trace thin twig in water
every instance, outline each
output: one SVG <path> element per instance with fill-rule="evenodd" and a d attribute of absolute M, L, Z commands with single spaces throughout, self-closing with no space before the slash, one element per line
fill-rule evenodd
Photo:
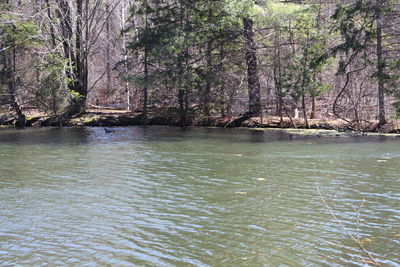
<path fill-rule="evenodd" d="M 363 246 L 358 239 L 353 236 L 350 232 L 336 216 L 333 211 L 332 209 L 326 201 L 322 194 L 318 185 L 317 186 L 317 190 L 321 199 L 321 200 L 325 206 L 328 210 L 331 215 L 334 219 L 341 227 L 346 233 L 358 246 L 370 259 L 373 264 L 377 266 L 381 266 L 375 259 Z"/>
<path fill-rule="evenodd" d="M 365 200 L 364 198 L 358 209 L 356 209 L 358 210 L 354 209 L 356 213 L 357 211 L 357 240 L 361 241 L 360 240 L 360 234 L 359 236 L 360 232 L 359 226 L 360 222 L 360 217 L 361 209 L 363 208 L 365 201 Z"/>

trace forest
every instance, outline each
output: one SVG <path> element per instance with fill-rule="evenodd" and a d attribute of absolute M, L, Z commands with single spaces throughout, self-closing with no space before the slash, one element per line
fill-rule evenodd
<path fill-rule="evenodd" d="M 400 0 L 0 0 L 0 266 L 400 266 L 400 174 Z"/>
<path fill-rule="evenodd" d="M 23 127 L 31 117 L 26 111 L 32 110 L 59 123 L 94 109 L 125 110 L 145 124 L 154 116 L 173 116 L 180 125 L 189 125 L 194 120 L 209 121 L 213 118 L 236 118 L 240 120 L 256 117 L 276 118 L 283 127 L 283 122 L 301 120 L 304 127 L 309 127 L 312 120 L 341 121 L 350 126 L 367 125 L 378 129 L 396 120 L 400 112 L 400 8 L 398 0 L 295 0 L 289 1 L 215 0 L 35 0 L 2 0 L 0 6 L 0 114 L 0 124 L 9 122 Z"/>

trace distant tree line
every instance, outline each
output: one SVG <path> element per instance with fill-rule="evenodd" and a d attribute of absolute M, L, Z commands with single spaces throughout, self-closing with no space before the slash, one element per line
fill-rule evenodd
<path fill-rule="evenodd" d="M 398 0 L 295 0 L 291 1 L 217 0 L 37 0 L 2 0 L 0 7 L 0 96 L 7 96 L 18 118 L 18 124 L 23 125 L 25 118 L 22 107 L 33 106 L 61 120 L 83 112 L 90 106 L 112 106 L 140 112 L 145 121 L 150 112 L 175 112 L 183 124 L 191 117 L 230 116 L 261 116 L 265 115 L 294 118 L 302 117 L 307 125 L 310 118 L 340 118 L 351 123 L 377 121 L 380 127 L 400 113 L 400 6 Z"/>

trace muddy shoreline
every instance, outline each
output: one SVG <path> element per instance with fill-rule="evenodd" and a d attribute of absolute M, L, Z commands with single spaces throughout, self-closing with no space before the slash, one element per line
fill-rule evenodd
<path fill-rule="evenodd" d="M 398 120 L 389 121 L 384 127 L 378 128 L 376 122 L 350 123 L 340 120 L 309 120 L 309 127 L 307 128 L 303 119 L 293 119 L 285 118 L 281 121 L 279 117 L 225 117 L 218 117 L 215 116 L 199 118 L 189 117 L 186 122 L 185 126 L 230 128 L 235 127 L 265 129 L 269 128 L 284 129 L 289 130 L 294 133 L 306 132 L 317 135 L 328 131 L 330 136 L 336 133 L 350 133 L 358 135 L 375 134 L 383 134 L 400 135 L 400 124 Z M 26 127 L 40 127 L 57 126 L 80 127 L 88 126 L 95 127 L 112 127 L 123 126 L 146 125 L 156 125 L 181 127 L 182 123 L 175 114 L 167 115 L 149 114 L 148 118 L 144 120 L 140 113 L 116 112 L 95 112 L 91 111 L 74 117 L 61 123 L 53 117 L 45 116 L 27 116 Z M 16 120 L 9 114 L 2 114 L 0 117 L 0 126 L 7 127 L 12 127 Z"/>

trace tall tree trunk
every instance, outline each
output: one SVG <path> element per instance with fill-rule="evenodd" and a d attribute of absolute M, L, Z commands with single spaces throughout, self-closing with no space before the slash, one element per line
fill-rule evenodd
<path fill-rule="evenodd" d="M 60 20 L 60 25 L 62 41 L 63 46 L 64 58 L 68 60 L 69 61 L 71 66 L 72 66 L 75 60 L 74 53 L 73 55 L 72 48 L 72 33 L 73 35 L 72 27 L 72 23 L 71 12 L 70 7 L 68 1 L 64 0 L 58 0 L 59 9 L 57 13 Z M 68 78 L 73 78 L 71 74 L 72 73 L 68 73 L 70 74 Z"/>
<path fill-rule="evenodd" d="M 280 119 L 280 127 L 282 127 L 283 123 L 283 96 L 281 80 L 281 60 L 280 41 L 280 37 L 281 31 L 279 27 L 275 27 L 274 54 L 274 65 L 273 69 L 274 79 L 276 90 L 276 99 L 277 97 L 276 105 L 277 111 L 276 115 L 278 115 Z"/>
<path fill-rule="evenodd" d="M 51 13 L 51 9 L 50 5 L 49 0 L 45 0 L 46 4 L 47 14 L 48 17 L 50 30 L 51 44 L 53 48 L 56 47 L 56 42 L 55 31 L 53 23 L 53 19 Z"/>
<path fill-rule="evenodd" d="M 247 67 L 248 89 L 249 100 L 248 115 L 255 116 L 261 115 L 262 109 L 261 103 L 260 88 L 260 84 L 258 74 L 257 60 L 256 53 L 256 44 L 254 40 L 253 21 L 249 18 L 243 18 L 244 31 L 245 47 L 245 55 Z"/>
<path fill-rule="evenodd" d="M 110 23 L 110 18 L 111 17 L 107 16 L 106 23 L 106 70 L 106 92 L 109 93 L 111 92 L 112 83 L 111 78 L 112 80 L 111 73 L 111 51 L 110 44 L 111 40 Z M 109 14 L 110 10 L 108 1 L 106 4 L 106 14 Z"/>
<path fill-rule="evenodd" d="M 149 45 L 147 42 L 144 48 L 144 57 L 143 61 L 144 67 L 144 77 L 143 96 L 143 111 L 142 113 L 144 120 L 147 120 L 147 116 L 148 98 L 148 94 L 149 74 L 149 57 Z M 147 7 L 146 7 L 145 16 L 145 27 L 146 31 L 148 30 L 149 26 L 148 16 L 148 12 Z M 145 1 L 146 6 L 148 6 L 147 5 L 147 1 Z"/>
<path fill-rule="evenodd" d="M 179 111 L 179 115 L 180 125 L 183 127 L 187 126 L 186 125 L 186 117 L 185 100 L 185 91 L 181 89 L 179 89 L 178 94 Z"/>
<path fill-rule="evenodd" d="M 385 95 L 384 72 L 383 50 L 382 45 L 382 31 L 381 18 L 382 0 L 376 0 L 376 9 L 375 13 L 377 37 L 376 54 L 377 52 L 377 66 L 378 88 L 378 114 L 379 126 L 383 126 L 386 122 L 385 113 Z"/>
<path fill-rule="evenodd" d="M 225 79 L 223 78 L 219 80 L 220 82 L 219 91 L 221 92 L 219 93 L 220 99 L 220 106 L 221 104 L 220 111 L 222 116 L 224 116 L 230 113 L 228 108 L 229 104 L 226 100 L 225 93 L 226 95 L 226 88 Z M 221 44 L 220 48 L 219 57 L 218 73 L 223 73 L 224 69 L 224 65 L 225 53 L 224 44 Z"/>
<path fill-rule="evenodd" d="M 67 0 L 57 0 L 59 7 L 59 9 L 57 13 L 60 20 L 60 25 L 62 41 L 64 57 L 68 61 L 69 67 L 66 71 L 66 75 L 69 81 L 68 87 L 71 93 L 81 94 L 79 87 L 79 82 L 80 76 L 78 71 L 81 67 L 80 53 L 74 53 L 73 40 L 73 32 L 72 25 L 71 8 Z M 79 102 L 79 96 L 73 96 L 69 109 L 65 115 L 68 117 L 80 112 L 81 108 L 81 104 Z M 76 0 L 81 3 L 78 7 L 77 30 L 79 30 L 79 37 L 77 32 L 76 43 L 80 48 L 82 34 L 81 27 L 82 3 L 80 0 Z"/>
<path fill-rule="evenodd" d="M 211 115 L 210 112 L 210 96 L 211 92 L 212 74 L 212 42 L 211 38 L 210 38 L 207 43 L 206 59 L 207 63 L 207 68 L 206 81 L 205 88 L 203 94 L 203 109 L 204 115 L 209 117 Z"/>
<path fill-rule="evenodd" d="M 178 91 L 179 114 L 181 127 L 186 127 L 187 121 L 187 107 L 185 107 L 185 104 L 187 104 L 187 90 L 186 85 L 181 85 Z M 188 48 L 185 46 L 182 53 L 181 58 L 178 63 L 179 74 L 179 78 L 183 81 L 184 71 L 184 65 L 187 61 L 188 57 Z M 188 26 L 183 24 L 187 21 L 185 21 L 185 11 L 182 3 L 180 3 L 180 28 L 182 32 L 186 32 L 186 26 Z"/>
<path fill-rule="evenodd" d="M 88 81 L 87 50 L 86 52 L 88 38 L 87 33 L 87 28 L 85 32 L 82 28 L 87 27 L 87 23 L 84 23 L 83 4 L 83 0 L 76 0 L 77 8 L 76 26 L 75 39 L 75 52 L 74 77 L 73 90 L 76 94 L 73 98 L 69 110 L 69 116 L 79 113 L 84 111 L 86 102 L 87 94 Z M 88 0 L 86 0 L 86 7 L 85 5 L 86 12 L 85 19 L 87 19 L 88 5 Z"/>
<path fill-rule="evenodd" d="M 306 80 L 308 75 L 307 70 L 308 66 L 306 66 L 310 63 L 308 63 L 309 43 L 309 31 L 307 28 L 306 35 L 307 36 L 306 43 L 306 49 L 305 49 L 303 57 L 304 57 L 303 62 L 303 74 L 301 80 L 301 99 L 302 103 L 303 115 L 306 129 L 307 128 L 309 128 L 309 126 L 307 116 L 307 111 L 305 99 L 305 95 L 307 91 L 306 88 L 308 83 Z"/>
<path fill-rule="evenodd" d="M 123 75 L 127 76 L 128 72 L 129 71 L 127 62 L 128 58 L 127 51 L 126 42 L 125 25 L 126 21 L 125 17 L 126 7 L 125 0 L 122 0 L 121 13 L 121 24 L 122 44 L 122 51 L 124 56 L 125 68 L 125 74 Z M 131 111 L 131 101 L 129 83 L 127 80 L 125 83 L 125 87 L 127 106 L 127 111 Z"/>
<path fill-rule="evenodd" d="M 310 119 L 315 119 L 316 117 L 316 97 L 314 96 L 312 96 L 312 105 L 311 110 Z"/>
<path fill-rule="evenodd" d="M 144 78 L 143 97 L 143 110 L 142 114 L 144 119 L 147 119 L 147 115 L 148 97 L 148 86 L 149 82 L 148 59 L 148 47 L 146 46 L 144 50 Z"/>
<path fill-rule="evenodd" d="M 83 8 L 82 3 L 83 0 L 76 0 L 77 8 L 76 27 L 75 58 L 75 77 L 73 89 L 77 95 L 74 96 L 70 109 L 70 116 L 81 112 L 82 106 L 82 102 L 84 101 L 82 91 L 84 90 L 82 89 L 83 83 L 82 79 L 83 67 L 83 56 L 82 52 L 83 46 L 83 41 L 82 20 L 83 20 L 82 16 L 82 12 Z"/>

